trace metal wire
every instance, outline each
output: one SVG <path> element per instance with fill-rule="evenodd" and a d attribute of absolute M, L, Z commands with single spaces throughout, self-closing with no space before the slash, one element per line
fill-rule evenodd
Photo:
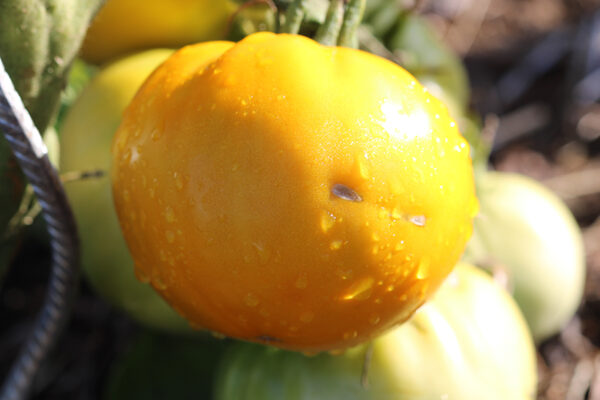
<path fill-rule="evenodd" d="M 41 206 L 50 236 L 52 252 L 52 264 L 46 298 L 32 332 L 14 363 L 0 391 L 0 400 L 21 400 L 27 397 L 32 388 L 35 375 L 45 357 L 54 343 L 68 315 L 69 304 L 75 290 L 78 276 L 79 246 L 75 222 L 62 185 L 56 171 L 49 161 L 46 148 L 39 134 L 4 68 L 0 58 L 0 130 L 8 142 L 24 174 L 31 184 Z"/>

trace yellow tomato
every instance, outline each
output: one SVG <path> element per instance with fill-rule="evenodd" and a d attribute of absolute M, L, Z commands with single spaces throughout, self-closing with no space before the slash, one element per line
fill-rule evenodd
<path fill-rule="evenodd" d="M 255 33 L 237 44 L 218 42 L 187 47 L 174 54 L 147 80 L 126 111 L 113 143 L 113 193 L 120 221 L 140 278 L 150 283 L 193 324 L 239 339 L 271 343 L 283 348 L 313 351 L 348 347 L 364 341 L 409 318 L 437 288 L 458 260 L 472 231 L 472 218 L 477 210 L 469 149 L 444 107 L 407 72 L 391 62 L 355 49 L 326 47 L 302 36 Z"/>
<path fill-rule="evenodd" d="M 233 3 L 226 0 L 108 0 L 96 17 L 88 30 L 80 55 L 88 62 L 101 63 L 115 57 L 134 50 L 158 47 L 176 47 L 200 41 L 215 39 L 224 36 L 227 19 L 234 9 Z"/>
<path fill-rule="evenodd" d="M 132 260 L 120 230 L 112 199 L 109 177 L 105 176 L 100 178 L 69 182 L 65 187 L 77 221 L 81 243 L 82 268 L 85 276 L 95 290 L 112 304 L 124 310 L 136 320 L 146 325 L 169 331 L 185 331 L 188 324 L 179 316 L 149 287 L 140 283 L 135 277 Z M 110 145 L 121 118 L 123 111 L 145 79 L 157 66 L 174 52 L 166 49 L 155 49 L 121 59 L 103 68 L 83 91 L 67 113 L 61 128 L 61 169 L 66 172 L 101 170 L 106 171 L 110 168 Z"/>

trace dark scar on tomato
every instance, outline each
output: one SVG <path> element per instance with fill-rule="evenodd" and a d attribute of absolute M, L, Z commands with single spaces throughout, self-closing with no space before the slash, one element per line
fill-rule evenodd
<path fill-rule="evenodd" d="M 361 202 L 362 198 L 359 194 L 349 187 L 345 185 L 341 184 L 334 184 L 331 189 L 331 193 L 335 196 L 344 200 L 356 202 Z"/>

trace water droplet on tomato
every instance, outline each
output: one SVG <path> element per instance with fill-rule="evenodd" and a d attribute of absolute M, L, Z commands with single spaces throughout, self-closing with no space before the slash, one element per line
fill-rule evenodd
<path fill-rule="evenodd" d="M 324 210 L 321 214 L 320 221 L 320 226 L 321 230 L 325 233 L 329 231 L 334 225 L 336 220 L 336 217 L 332 214 Z"/>
<path fill-rule="evenodd" d="M 418 268 L 417 273 L 416 275 L 417 279 L 421 280 L 425 279 L 429 276 L 430 272 L 430 260 L 424 257 L 420 262 Z"/>
<path fill-rule="evenodd" d="M 256 250 L 258 254 L 259 260 L 262 264 L 264 264 L 268 262 L 271 256 L 271 252 L 262 244 L 261 243 L 253 242 L 252 244 L 253 246 Z"/>
<path fill-rule="evenodd" d="M 248 306 L 249 307 L 255 307 L 259 304 L 259 300 L 257 296 L 256 295 L 252 293 L 248 293 L 245 297 L 244 300 L 244 304 Z"/>
<path fill-rule="evenodd" d="M 308 281 L 306 276 L 305 275 L 301 275 L 296 281 L 295 283 L 295 287 L 299 289 L 305 289 L 307 286 Z"/>
<path fill-rule="evenodd" d="M 165 218 L 167 222 L 171 223 L 175 222 L 175 214 L 173 209 L 171 208 L 173 207 L 167 207 L 165 210 Z"/>
<path fill-rule="evenodd" d="M 342 296 L 342 299 L 347 301 L 352 300 L 366 300 L 371 296 L 374 279 L 371 277 L 366 277 L 353 284 L 348 290 L 347 293 Z"/>
<path fill-rule="evenodd" d="M 173 243 L 175 239 L 175 235 L 172 231 L 168 230 L 165 233 L 166 238 L 168 243 Z"/>
<path fill-rule="evenodd" d="M 377 315 L 372 315 L 369 319 L 369 323 L 372 325 L 377 325 L 380 321 L 380 317 Z"/>
<path fill-rule="evenodd" d="M 412 215 L 414 216 L 409 216 L 408 221 L 413 224 L 420 227 L 424 227 L 426 223 L 426 217 L 423 215 Z"/>
<path fill-rule="evenodd" d="M 307 323 L 311 322 L 314 318 L 314 313 L 310 311 L 304 311 L 300 316 L 300 321 L 304 322 L 302 323 Z"/>
<path fill-rule="evenodd" d="M 353 339 L 357 337 L 358 337 L 358 332 L 354 330 L 355 331 L 349 331 L 344 333 L 343 335 L 343 339 L 346 340 Z"/>
<path fill-rule="evenodd" d="M 140 282 L 144 283 L 148 283 L 150 282 L 150 278 L 143 269 L 136 266 L 135 265 L 134 272 L 136 277 Z"/>
<path fill-rule="evenodd" d="M 152 282 L 153 286 L 158 290 L 163 291 L 167 289 L 167 285 L 166 284 L 159 275 L 153 277 Z"/>
<path fill-rule="evenodd" d="M 336 251 L 334 250 L 339 250 L 342 246 L 343 242 L 342 240 L 335 240 L 331 242 L 329 247 L 330 247 L 331 250 Z"/>

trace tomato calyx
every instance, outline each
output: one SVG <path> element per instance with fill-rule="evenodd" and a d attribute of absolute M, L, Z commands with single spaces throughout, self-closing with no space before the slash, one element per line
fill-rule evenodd
<path fill-rule="evenodd" d="M 236 41 L 259 31 L 271 31 L 277 33 L 299 34 L 310 37 L 324 45 L 331 46 L 358 47 L 357 31 L 366 7 L 366 0 L 291 0 L 286 1 L 256 0 L 250 0 L 241 4 L 231 18 L 229 22 L 227 38 Z"/>

